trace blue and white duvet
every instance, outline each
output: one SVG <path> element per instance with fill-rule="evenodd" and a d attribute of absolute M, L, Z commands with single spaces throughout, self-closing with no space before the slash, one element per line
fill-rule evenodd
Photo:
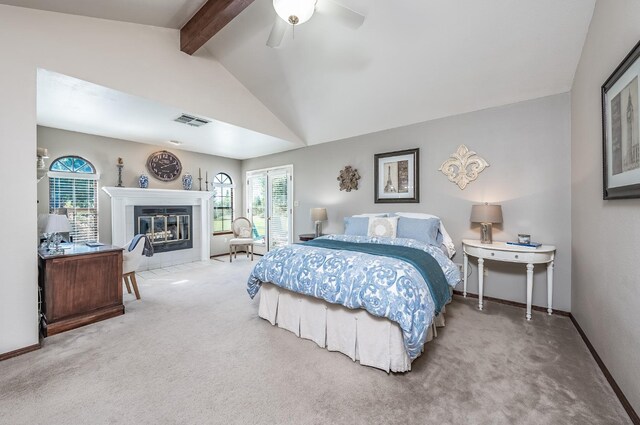
<path fill-rule="evenodd" d="M 354 309 L 361 308 L 376 316 L 385 317 L 399 324 L 403 334 L 405 348 L 408 355 L 412 360 L 420 355 L 430 326 L 436 311 L 436 304 L 423 275 L 410 263 L 395 258 L 352 251 L 315 247 L 302 244 L 295 244 L 282 247 L 267 253 L 255 266 L 248 280 L 248 293 L 253 298 L 257 293 L 262 282 L 269 282 L 286 289 Z M 318 239 L 358 243 L 403 246 L 422 251 L 434 258 L 445 277 L 439 280 L 453 287 L 461 280 L 458 268 L 439 248 L 411 239 L 337 235 L 330 235 Z"/>

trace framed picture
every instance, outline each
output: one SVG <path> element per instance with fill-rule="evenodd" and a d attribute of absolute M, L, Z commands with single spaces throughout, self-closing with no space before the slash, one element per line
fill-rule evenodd
<path fill-rule="evenodd" d="M 374 154 L 374 185 L 375 203 L 419 203 L 419 148 L 378 154 Z"/>
<path fill-rule="evenodd" d="M 640 109 L 639 98 L 640 62 L 640 41 L 602 86 L 603 153 L 603 199 L 630 198 L 640 198 Z"/>

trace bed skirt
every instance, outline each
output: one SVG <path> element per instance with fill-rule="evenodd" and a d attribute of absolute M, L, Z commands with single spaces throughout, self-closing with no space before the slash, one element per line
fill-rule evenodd
<path fill-rule="evenodd" d="M 405 372 L 411 370 L 411 361 L 405 351 L 402 334 L 398 324 L 387 319 L 374 316 L 362 309 L 354 310 L 309 296 L 298 294 L 269 283 L 263 283 L 260 292 L 259 317 L 268 320 L 271 324 L 290 331 L 299 337 L 314 341 L 317 345 L 330 351 L 339 351 L 362 365 L 371 366 L 389 372 Z M 437 335 L 436 327 L 443 327 L 445 308 L 435 319 L 428 332 L 427 342 Z"/>

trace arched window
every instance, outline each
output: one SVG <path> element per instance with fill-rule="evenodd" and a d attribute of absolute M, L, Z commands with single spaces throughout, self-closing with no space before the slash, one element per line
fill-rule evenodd
<path fill-rule="evenodd" d="M 97 176 L 95 168 L 89 161 L 78 156 L 67 156 L 59 158 L 52 162 L 49 173 L 49 213 L 66 214 L 71 226 L 70 236 L 74 242 L 98 241 Z"/>
<path fill-rule="evenodd" d="M 234 186 L 231 177 L 225 173 L 217 173 L 213 180 L 213 232 L 214 234 L 231 232 L 231 224 L 234 218 Z"/>

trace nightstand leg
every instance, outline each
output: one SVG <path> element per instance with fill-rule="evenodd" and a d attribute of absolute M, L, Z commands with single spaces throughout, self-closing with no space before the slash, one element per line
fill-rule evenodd
<path fill-rule="evenodd" d="M 467 279 L 468 261 L 468 257 L 466 253 L 464 253 L 463 256 L 463 272 L 464 276 L 463 277 L 464 287 L 463 294 L 465 298 L 467 295 Z"/>
<path fill-rule="evenodd" d="M 483 310 L 483 288 L 484 266 L 484 259 L 480 258 L 478 258 L 478 270 L 479 292 L 478 296 L 479 300 L 479 310 Z"/>
<path fill-rule="evenodd" d="M 533 274 L 534 266 L 530 262 L 527 266 L 527 306 L 526 319 L 531 320 L 532 291 L 533 287 Z"/>
<path fill-rule="evenodd" d="M 548 302 L 548 308 L 547 310 L 549 315 L 553 314 L 552 313 L 553 287 L 553 275 L 554 263 L 552 260 L 549 264 L 548 262 L 547 271 L 547 280 Z"/>

